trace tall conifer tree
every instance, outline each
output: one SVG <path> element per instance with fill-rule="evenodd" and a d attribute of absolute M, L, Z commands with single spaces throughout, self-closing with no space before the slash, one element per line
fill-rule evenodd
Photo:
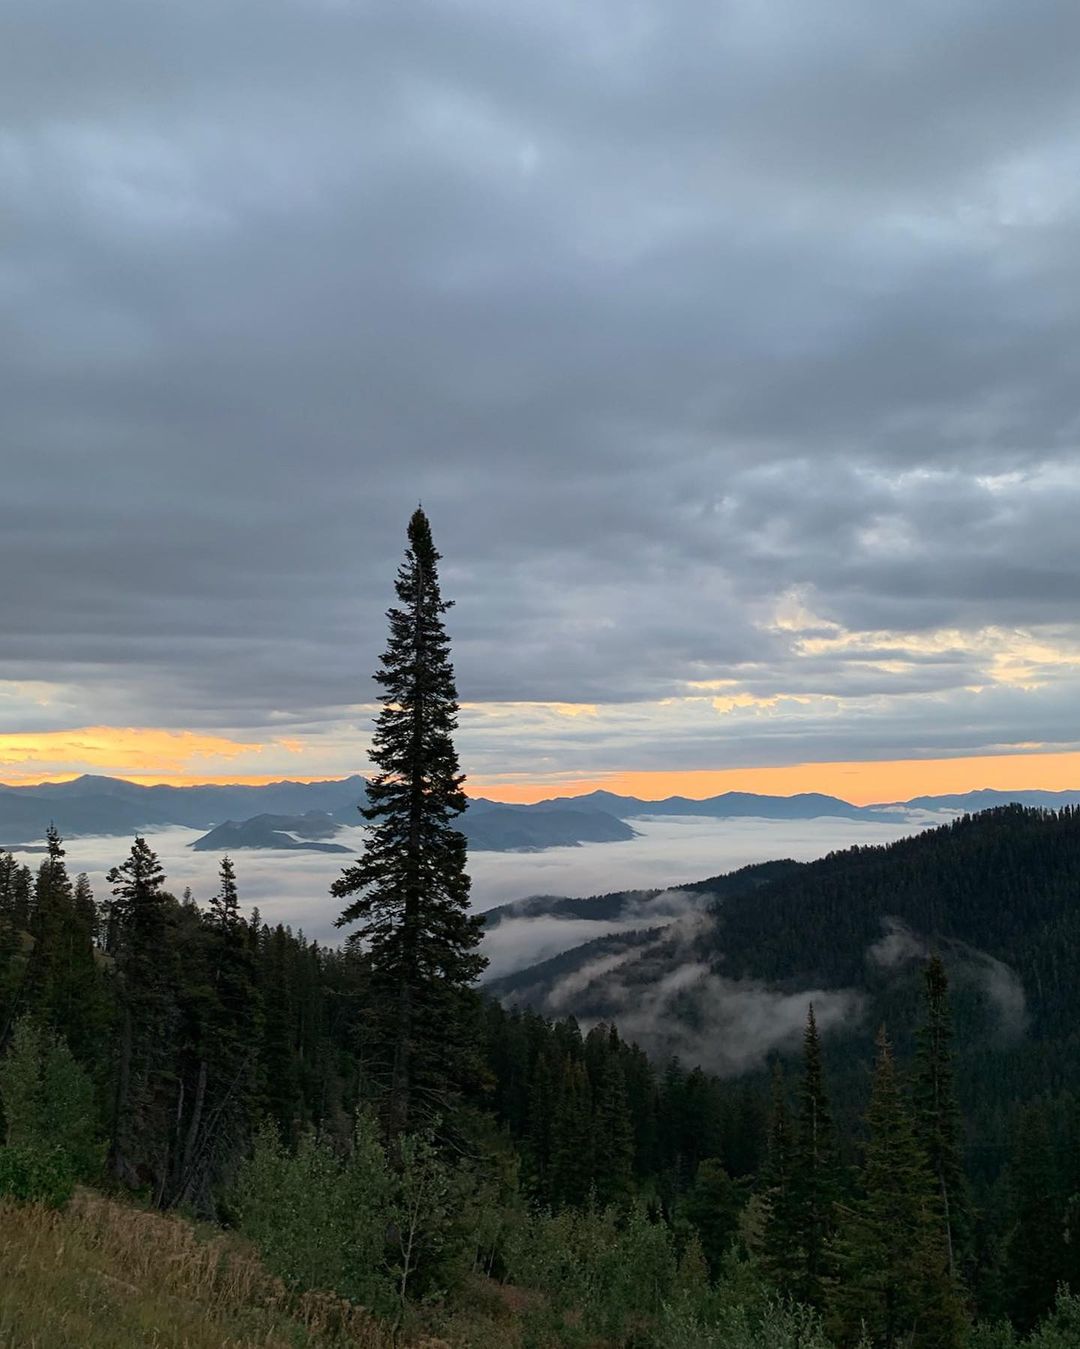
<path fill-rule="evenodd" d="M 801 1263 L 800 1243 L 797 1238 L 793 1190 L 793 1178 L 795 1145 L 794 1130 L 787 1102 L 783 1071 L 777 1063 L 773 1071 L 771 1111 L 769 1121 L 767 1154 L 761 1176 L 762 1192 L 765 1208 L 765 1226 L 763 1236 L 763 1255 L 768 1272 L 779 1288 L 786 1292 L 791 1289 L 798 1276 Z"/>
<path fill-rule="evenodd" d="M 437 553 L 426 514 L 418 507 L 409 522 L 407 551 L 395 582 L 399 605 L 388 610 L 389 639 L 376 679 L 383 689 L 371 756 L 380 771 L 368 785 L 368 805 L 361 810 L 371 826 L 361 861 L 345 870 L 331 890 L 336 897 L 358 896 L 342 911 L 338 925 L 360 924 L 351 937 L 367 947 L 375 992 L 388 1013 L 384 1027 L 390 1058 L 386 1119 L 391 1138 L 408 1128 L 416 1116 L 440 1110 L 462 1076 L 471 1041 L 469 989 L 487 962 L 478 952 L 482 920 L 469 915 L 465 836 L 451 823 L 467 806 L 453 735 L 457 722 L 457 694 L 443 617 L 451 604 L 440 596 Z"/>
<path fill-rule="evenodd" d="M 947 975 L 941 957 L 934 955 L 925 969 L 925 1022 L 920 1029 L 914 1095 L 916 1134 L 926 1156 L 936 1186 L 951 1275 L 955 1276 L 966 1263 L 970 1242 L 970 1212 L 960 1144 L 960 1114 L 953 1085 L 952 1028 Z"/>
<path fill-rule="evenodd" d="M 860 1178 L 861 1194 L 849 1211 L 838 1245 L 841 1259 L 840 1281 L 835 1291 L 835 1305 L 842 1343 L 857 1342 L 864 1327 L 872 1343 L 882 1349 L 954 1349 L 962 1340 L 962 1312 L 956 1288 L 950 1276 L 932 1176 L 916 1139 L 910 1112 L 900 1088 L 891 1046 L 882 1027 L 869 1107 L 866 1116 L 867 1138 Z"/>
<path fill-rule="evenodd" d="M 631 1191 L 634 1150 L 633 1128 L 629 1110 L 625 1077 L 619 1055 L 620 1046 L 617 1034 L 613 1025 L 604 1035 L 605 1051 L 599 1058 L 593 1083 L 595 1125 L 594 1154 L 594 1177 L 598 1200 L 604 1204 L 623 1201 Z"/>
<path fill-rule="evenodd" d="M 120 1019 L 116 1049 L 116 1081 L 109 1161 L 110 1170 L 117 1179 L 134 1186 L 151 1180 L 158 1198 L 162 1197 L 168 1163 L 168 1142 L 171 1111 L 173 1029 L 176 1015 L 173 972 L 174 953 L 169 937 L 163 868 L 143 837 L 136 837 L 127 860 L 107 873 L 114 897 L 109 918 L 113 927 Z"/>
<path fill-rule="evenodd" d="M 791 1214 L 799 1265 L 792 1293 L 800 1300 L 817 1307 L 823 1305 L 825 1284 L 831 1273 L 831 1246 L 835 1228 L 835 1207 L 838 1196 L 838 1181 L 835 1134 L 825 1085 L 821 1043 L 813 1007 L 811 1003 L 804 1033 L 804 1068 L 799 1090 L 793 1145 L 791 1187 Z"/>
<path fill-rule="evenodd" d="M 178 1145 L 174 1151 L 170 1198 L 173 1203 L 183 1200 L 209 1211 L 209 1183 L 215 1171 L 225 1170 L 246 1143 L 255 1075 L 256 1048 L 254 1041 L 259 1012 L 254 963 L 246 924 L 240 912 L 234 865 L 228 855 L 221 858 L 219 889 L 209 902 L 209 915 L 192 926 L 185 962 L 186 1078 L 177 1113 Z"/>

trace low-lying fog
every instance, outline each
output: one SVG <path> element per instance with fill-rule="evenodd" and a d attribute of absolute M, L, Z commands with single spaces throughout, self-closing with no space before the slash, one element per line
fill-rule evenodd
<path fill-rule="evenodd" d="M 633 821 L 641 836 L 632 841 L 556 848 L 536 853 L 476 852 L 469 857 L 475 907 L 484 910 L 528 895 L 549 894 L 580 896 L 618 890 L 673 887 L 738 868 L 748 863 L 786 857 L 807 861 L 849 845 L 887 842 L 945 818 L 926 814 L 916 825 L 907 817 L 893 825 L 829 817 L 809 821 L 713 820 L 697 817 L 651 818 Z M 341 935 L 332 925 L 341 905 L 330 897 L 327 889 L 349 857 L 306 851 L 240 850 L 234 856 L 244 909 L 258 906 L 265 921 L 287 923 L 322 941 L 337 941 Z M 503 974 L 618 928 L 618 924 L 532 919 L 501 923 L 487 942 L 491 976 Z M 202 831 L 175 827 L 146 833 L 167 871 L 169 888 L 179 895 L 187 885 L 203 904 L 215 890 L 219 855 L 189 848 Z M 86 837 L 67 840 L 67 861 L 72 874 L 86 870 L 99 899 L 107 893 L 106 871 L 125 857 L 129 843 L 117 837 Z M 359 828 L 338 834 L 337 841 L 359 850 L 363 830 Z M 20 858 L 36 868 L 39 857 L 23 853 Z"/>

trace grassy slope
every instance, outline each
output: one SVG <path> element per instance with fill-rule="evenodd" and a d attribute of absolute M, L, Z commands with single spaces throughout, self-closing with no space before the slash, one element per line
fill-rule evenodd
<path fill-rule="evenodd" d="M 362 1349 L 388 1349 L 395 1341 L 361 1311 L 328 1296 L 289 1297 L 280 1283 L 269 1276 L 249 1252 L 220 1235 L 204 1241 L 181 1219 L 136 1210 L 84 1191 L 62 1212 L 0 1204 L 0 1349 L 151 1349 L 291 1349 L 295 1346 L 323 1349 L 346 1344 Z"/>

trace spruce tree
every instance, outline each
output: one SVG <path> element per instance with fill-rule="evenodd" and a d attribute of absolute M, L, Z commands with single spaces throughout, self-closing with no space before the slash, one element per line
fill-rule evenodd
<path fill-rule="evenodd" d="M 798 1096 L 792 1151 L 790 1209 L 795 1267 L 793 1286 L 787 1290 L 799 1300 L 819 1308 L 823 1305 L 826 1283 L 832 1272 L 831 1248 L 835 1230 L 835 1207 L 838 1196 L 838 1177 L 835 1134 L 825 1085 L 821 1043 L 812 1003 L 809 1007 L 803 1042 L 804 1066 Z"/>
<path fill-rule="evenodd" d="M 229 932 L 243 923 L 239 908 L 238 890 L 233 862 L 228 855 L 223 855 L 219 869 L 219 888 L 209 902 L 209 906 L 213 925 L 223 932 Z"/>
<path fill-rule="evenodd" d="M 72 885 L 66 869 L 63 842 L 54 824 L 50 823 L 46 834 L 47 854 L 39 867 L 35 883 L 31 930 L 34 941 L 30 962 L 26 1000 L 29 1009 L 43 1020 L 56 1025 L 58 1006 L 65 996 L 64 981 L 65 946 L 69 937 L 72 918 Z"/>
<path fill-rule="evenodd" d="M 561 1079 L 562 1065 L 553 1048 L 548 1044 L 537 1056 L 530 1079 L 529 1090 L 527 1135 L 529 1147 L 530 1168 L 538 1197 L 547 1203 L 552 1199 L 551 1183 L 552 1143 L 555 1113 Z"/>
<path fill-rule="evenodd" d="M 798 1277 L 802 1265 L 794 1207 L 793 1183 L 795 1143 L 794 1130 L 788 1106 L 782 1069 L 777 1063 L 774 1067 L 766 1160 L 761 1175 L 762 1197 L 764 1201 L 765 1223 L 763 1238 L 763 1256 L 766 1269 L 781 1293 L 788 1296 Z"/>
<path fill-rule="evenodd" d="M 962 1318 L 959 1298 L 950 1276 L 932 1176 L 916 1139 L 909 1109 L 902 1095 L 890 1043 L 882 1027 L 867 1118 L 867 1136 L 860 1178 L 860 1194 L 849 1210 L 838 1243 L 841 1276 L 834 1294 L 834 1309 L 842 1343 L 857 1342 L 864 1326 L 873 1345 L 886 1349 L 953 1349 L 961 1342 Z"/>
<path fill-rule="evenodd" d="M 1053 1305 L 1057 1285 L 1066 1275 L 1067 1250 L 1064 1196 L 1061 1191 L 1061 1175 L 1052 1134 L 1049 1110 L 1041 1103 L 1026 1107 L 1016 1122 L 1008 1176 L 1010 1230 L 1006 1245 L 1006 1299 L 1012 1320 L 1024 1331 L 1030 1330 Z"/>
<path fill-rule="evenodd" d="M 16 923 L 15 910 L 15 879 L 18 865 L 10 852 L 0 853 L 0 1052 L 3 1051 L 8 1029 L 13 1022 L 13 1005 L 15 990 L 21 980 L 21 962 L 18 958 L 21 944 L 21 935 Z"/>
<path fill-rule="evenodd" d="M 628 1105 L 625 1077 L 619 1055 L 620 1047 L 615 1027 L 604 1034 L 605 1048 L 596 1066 L 593 1082 L 594 1138 L 594 1180 L 598 1201 L 602 1204 L 623 1202 L 631 1192 L 634 1154 L 633 1128 Z"/>
<path fill-rule="evenodd" d="M 257 1049 L 255 1038 L 259 1012 L 253 957 L 244 920 L 240 914 L 235 869 L 227 855 L 220 862 L 220 884 L 205 916 L 196 910 L 190 923 L 184 963 L 183 1011 L 185 1018 L 183 1089 L 177 1113 L 177 1144 L 174 1150 L 170 1202 L 190 1202 L 200 1209 L 210 1210 L 210 1177 L 225 1171 L 242 1150 L 250 1130 Z"/>
<path fill-rule="evenodd" d="M 952 1024 L 945 967 L 939 956 L 933 955 L 925 970 L 925 1021 L 918 1034 L 919 1044 L 914 1089 L 916 1135 L 925 1155 L 937 1189 L 950 1272 L 954 1277 L 967 1263 L 970 1247 L 971 1220 L 960 1142 L 960 1112 L 956 1101 L 953 1081 Z"/>
<path fill-rule="evenodd" d="M 565 1059 L 552 1122 L 551 1139 L 550 1197 L 557 1205 L 582 1206 L 593 1192 L 594 1160 L 593 1122 L 588 1077 L 584 1063 Z"/>
<path fill-rule="evenodd" d="M 719 1158 L 706 1158 L 698 1165 L 694 1183 L 677 1207 L 678 1216 L 690 1225 L 699 1238 L 701 1249 L 709 1270 L 714 1278 L 718 1278 L 738 1232 L 740 1218 L 745 1200 L 743 1188 L 731 1178 Z"/>
<path fill-rule="evenodd" d="M 127 860 L 106 875 L 114 896 L 111 911 L 120 1018 L 116 1046 L 115 1089 L 108 1169 L 120 1181 L 134 1186 L 151 1182 L 158 1201 L 163 1197 L 167 1176 L 171 1110 L 173 1032 L 176 1016 L 173 970 L 175 955 L 170 937 L 165 895 L 162 890 L 164 870 L 143 837 L 136 837 Z"/>
<path fill-rule="evenodd" d="M 345 870 L 331 890 L 336 897 L 356 896 L 338 918 L 338 925 L 360 924 L 351 938 L 367 947 L 377 1005 L 386 1009 L 383 1031 L 389 1051 L 386 1123 L 392 1139 L 444 1106 L 465 1075 L 472 1037 L 470 988 L 487 962 L 478 952 L 482 920 L 469 915 L 465 836 L 451 823 L 467 806 L 453 735 L 457 722 L 457 694 L 443 617 L 451 604 L 440 596 L 436 552 L 426 514 L 418 508 L 409 522 L 407 551 L 395 582 L 399 605 L 388 610 L 389 639 L 376 679 L 382 688 L 371 757 L 380 770 L 367 787 L 368 805 L 361 812 L 371 825 L 361 861 Z"/>

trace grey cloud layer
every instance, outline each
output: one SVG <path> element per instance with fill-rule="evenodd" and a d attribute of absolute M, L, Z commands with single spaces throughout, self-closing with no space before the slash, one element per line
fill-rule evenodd
<path fill-rule="evenodd" d="M 811 713 L 738 733 L 753 761 L 880 752 L 927 752 L 1061 738 L 1060 705 L 1077 696 L 1068 668 L 1036 695 L 1009 688 L 971 703 L 985 670 L 971 653 L 906 655 L 901 673 L 841 650 L 808 662 L 769 621 L 782 596 L 798 588 L 822 619 L 854 631 L 1017 626 L 1076 634 L 1080 300 L 1074 282 L 1079 216 L 1075 5 L 915 4 L 872 13 L 859 4 L 556 4 L 192 3 L 177 7 L 100 0 L 91 25 L 78 5 L 9 6 L 0 71 L 0 204 L 6 223 L 0 278 L 10 334 L 0 374 L 5 498 L 2 678 L 50 680 L 78 692 L 41 712 L 40 726 L 116 720 L 243 729 L 336 723 L 367 698 L 405 515 L 422 496 L 445 554 L 460 685 L 468 700 L 645 701 L 684 694 L 687 680 L 734 678 L 758 697 L 790 692 L 885 700 L 815 719 Z M 637 736 L 641 766 L 716 766 L 717 750 L 696 724 L 685 744 Z M 583 766 L 602 767 L 607 750 L 574 725 Z"/>

